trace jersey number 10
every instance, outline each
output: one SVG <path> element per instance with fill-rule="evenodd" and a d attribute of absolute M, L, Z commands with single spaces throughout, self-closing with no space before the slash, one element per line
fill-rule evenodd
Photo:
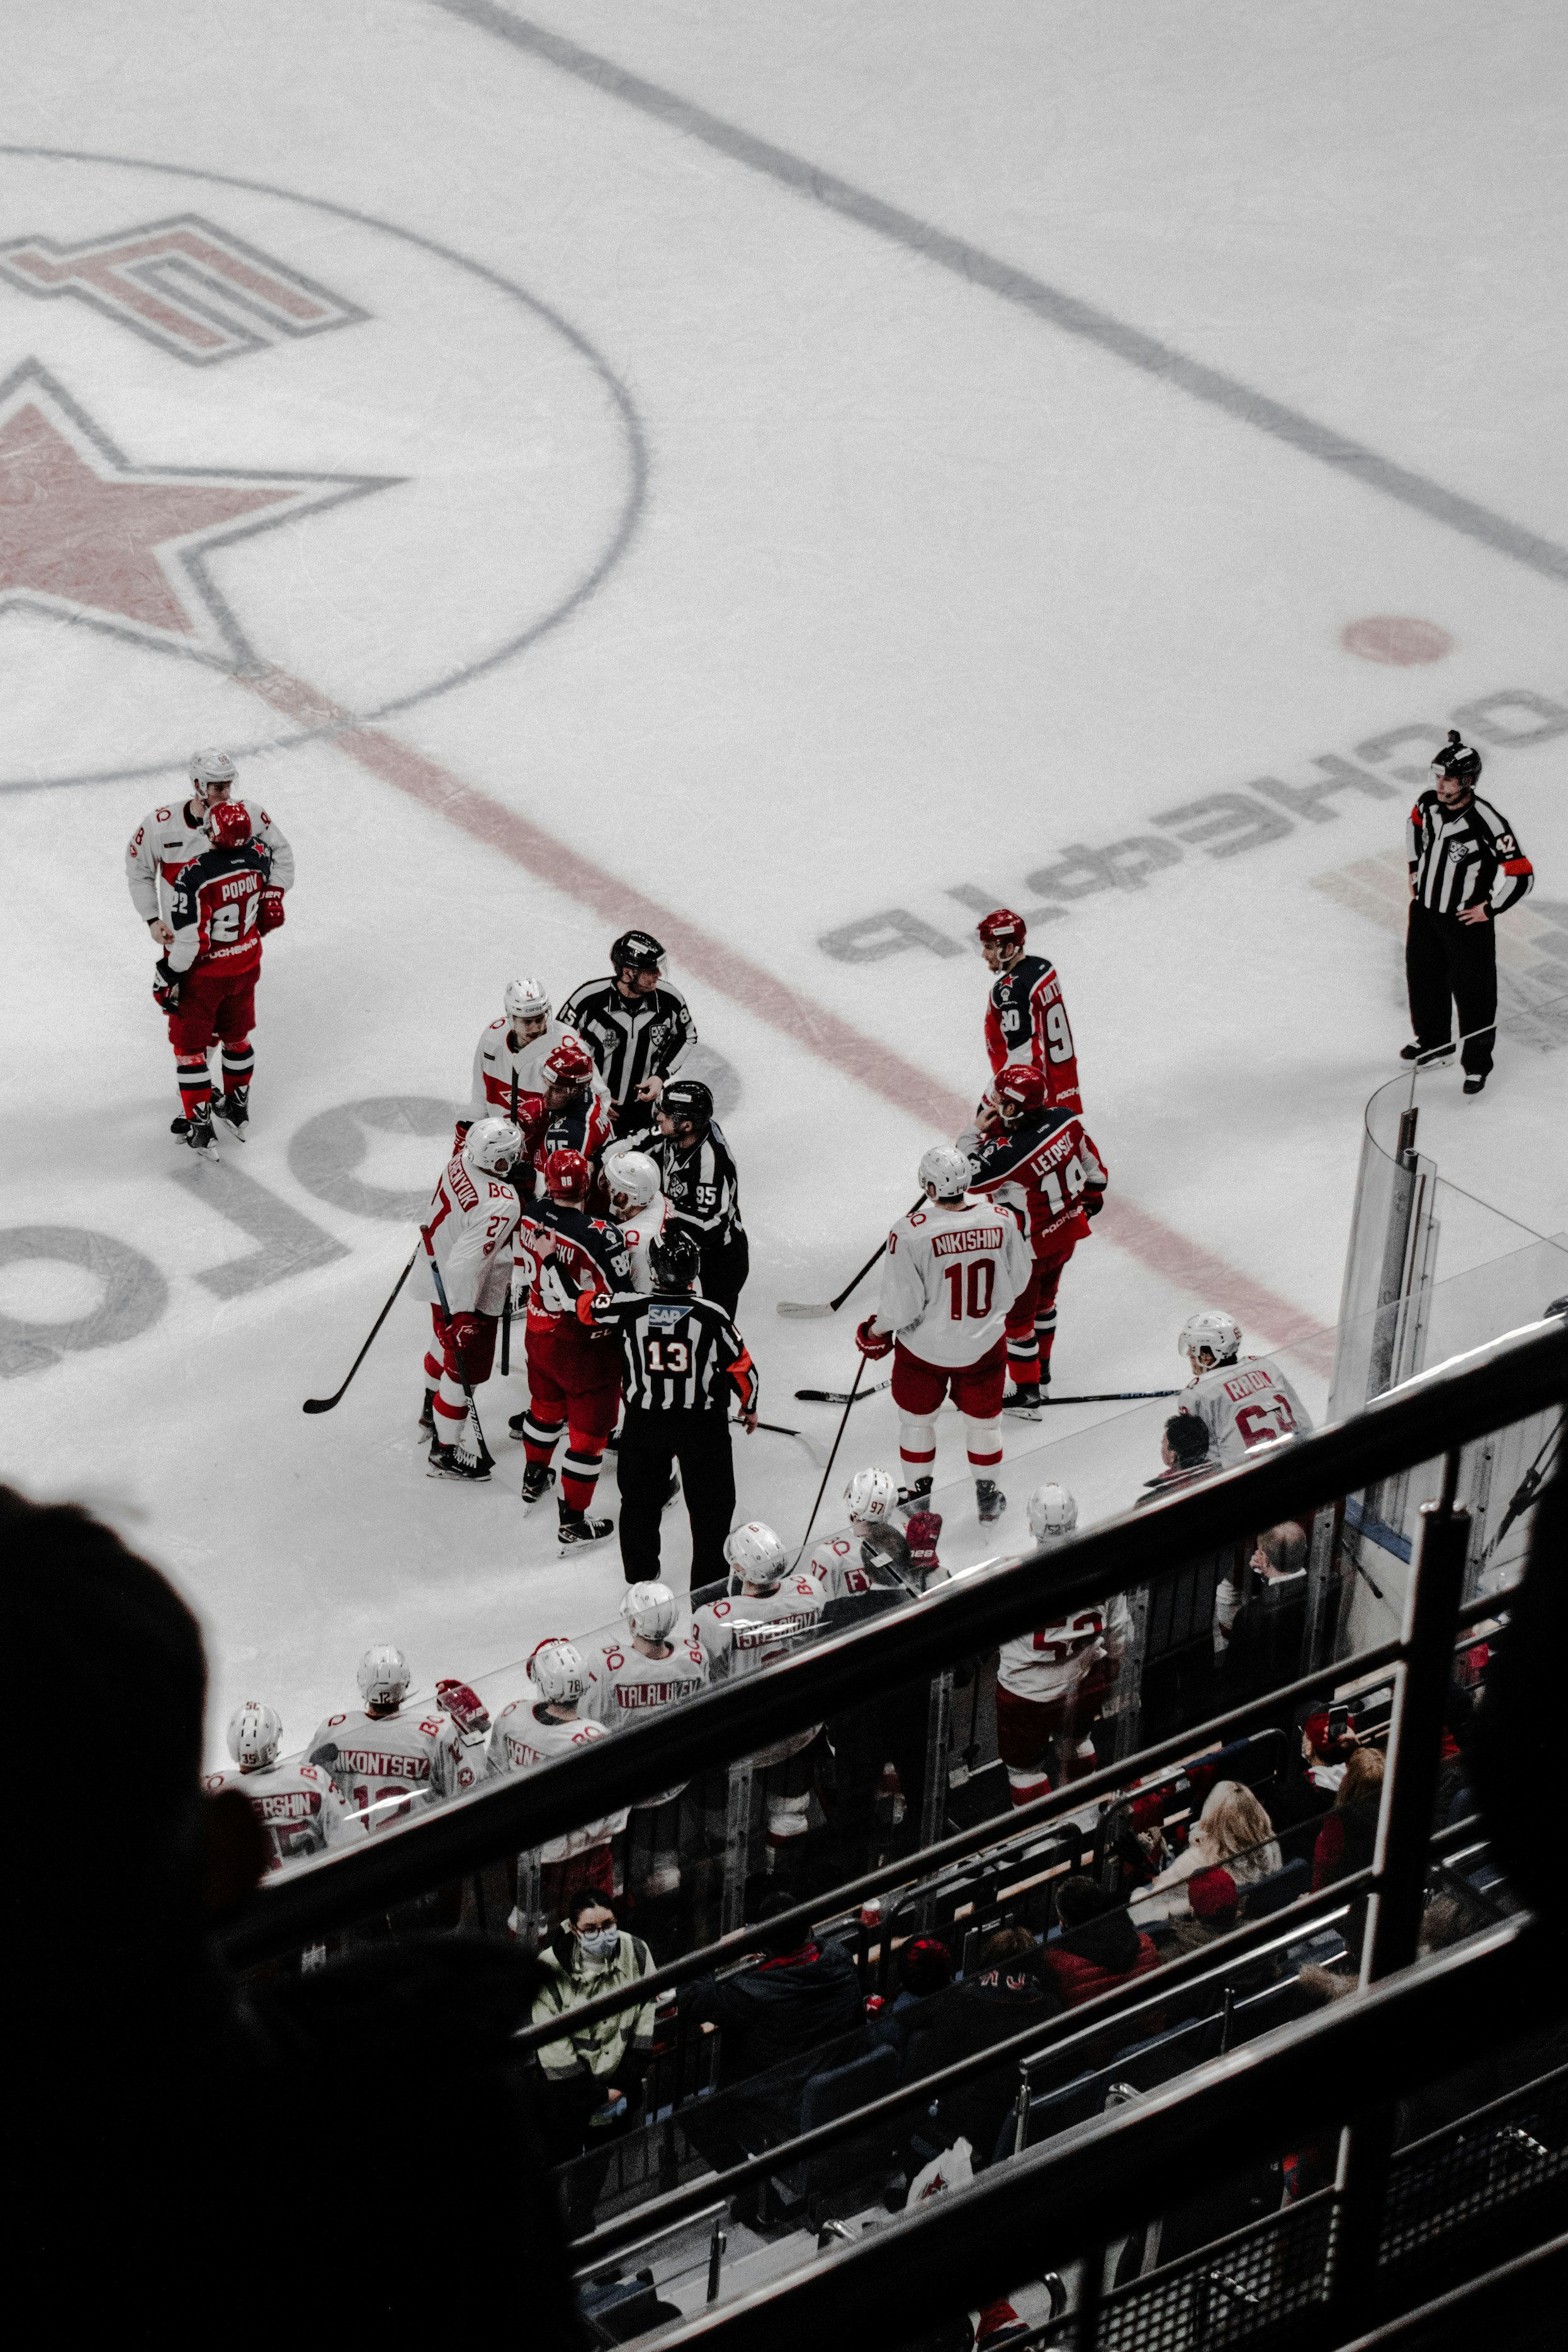
<path fill-rule="evenodd" d="M 965 1264 L 950 1264 L 943 1270 L 950 1293 L 950 1319 L 964 1320 L 967 1313 L 969 1319 L 983 1320 L 990 1314 L 996 1268 L 989 1258 L 975 1258 Z"/>

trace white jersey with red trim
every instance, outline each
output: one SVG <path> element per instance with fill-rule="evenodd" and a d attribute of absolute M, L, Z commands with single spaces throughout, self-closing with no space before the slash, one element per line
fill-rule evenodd
<path fill-rule="evenodd" d="M 144 921 L 158 919 L 163 912 L 159 883 L 170 891 L 185 867 L 213 846 L 205 829 L 205 808 L 189 801 L 154 809 L 143 820 L 128 845 L 126 855 L 127 879 L 132 904 Z M 286 892 L 295 881 L 295 864 L 293 849 L 267 811 L 258 804 L 230 801 L 246 811 L 253 835 L 272 856 L 268 885 Z"/>
<path fill-rule="evenodd" d="M 882 1331 L 894 1331 L 906 1349 L 922 1361 L 941 1367 L 959 1367 L 980 1361 L 1002 1338 L 1009 1308 L 1032 1279 L 1032 1255 L 1013 1210 L 990 1202 L 966 1198 L 960 1204 L 930 1202 L 898 1221 L 890 1232 L 875 1320 Z"/>
<path fill-rule="evenodd" d="M 648 1258 L 649 1245 L 663 1234 L 673 1213 L 671 1204 L 663 1192 L 656 1192 L 653 1201 L 620 1224 L 622 1242 L 629 1261 L 631 1287 L 644 1296 L 651 1294 L 654 1284 Z M 693 1286 L 701 1296 L 700 1282 Z"/>
<path fill-rule="evenodd" d="M 794 1653 L 802 1639 L 817 1627 L 829 1597 L 817 1577 L 802 1574 L 789 1578 L 771 1594 L 730 1596 L 698 1608 L 694 1621 L 704 1650 L 711 1664 L 723 1662 L 727 1678 L 751 1673 Z"/>
<path fill-rule="evenodd" d="M 523 1773 L 608 1736 L 600 1722 L 575 1717 L 562 1720 L 547 1714 L 545 1703 L 529 1695 L 510 1702 L 497 1716 L 490 1735 L 488 1759 L 491 1774 Z M 540 1862 L 561 1862 L 603 1843 L 624 1828 L 629 1815 L 624 1808 L 612 1815 L 580 1825 L 541 1844 L 537 1850 Z"/>
<path fill-rule="evenodd" d="M 246 1771 L 233 1768 L 204 1777 L 203 1787 L 209 1795 L 234 1789 L 246 1799 L 267 1842 L 269 1872 L 279 1872 L 287 1862 L 356 1842 L 368 1832 L 364 1818 L 351 1810 L 325 1769 L 299 1760 L 281 1760 Z"/>
<path fill-rule="evenodd" d="M 498 1315 L 505 1303 L 511 1276 L 514 1236 L 522 1209 L 514 1186 L 473 1166 L 461 1150 L 449 1161 L 434 1191 L 425 1222 L 452 1314 L 476 1311 Z M 437 1297 L 432 1276 L 431 1297 Z"/>
<path fill-rule="evenodd" d="M 579 1644 L 591 1678 L 587 1695 L 580 1704 L 581 1711 L 611 1730 L 632 1723 L 695 1696 L 709 1681 L 708 1663 L 694 1622 L 688 1617 L 684 1625 L 675 1627 L 668 1658 L 648 1658 L 630 1639 L 612 1637 L 601 1643 Z M 683 1782 L 635 1800 L 636 1809 L 648 1809 L 670 1801 L 687 1784 Z"/>
<path fill-rule="evenodd" d="M 568 1037 L 588 1047 L 579 1032 L 552 1018 L 538 1037 L 526 1041 L 517 1040 L 506 1015 L 489 1024 L 481 1035 L 475 1053 L 471 1094 L 471 1116 L 512 1116 L 513 1082 L 516 1078 L 516 1100 L 530 1095 L 543 1097 L 548 1083 L 542 1068 L 546 1058 Z M 589 1091 L 601 1098 L 608 1115 L 613 1113 L 608 1091 L 596 1071 Z"/>
<path fill-rule="evenodd" d="M 455 1792 L 458 1783 L 460 1738 L 451 1718 L 440 1711 L 402 1708 L 392 1714 L 374 1717 L 361 1708 L 331 1715 L 318 1727 L 308 1751 L 312 1762 L 318 1759 L 349 1805 L 364 1819 L 365 1828 L 373 1834 Z M 335 1757 L 321 1754 L 327 1748 L 336 1749 Z"/>
<path fill-rule="evenodd" d="M 1039 1703 L 1057 1701 L 1071 1694 L 1105 1656 L 1120 1656 L 1132 1624 L 1126 1596 L 1119 1594 L 1106 1603 L 1090 1605 L 998 1645 L 998 1684 L 1016 1696 Z"/>
<path fill-rule="evenodd" d="M 866 1564 L 866 1548 L 862 1539 L 846 1529 L 821 1539 L 813 1549 L 807 1569 L 821 1585 L 825 1601 L 866 1592 L 877 1587 L 880 1581 Z"/>
<path fill-rule="evenodd" d="M 1311 1434 L 1314 1424 L 1293 1387 L 1270 1359 L 1244 1357 L 1204 1370 L 1180 1395 L 1178 1410 L 1201 1419 L 1208 1430 L 1212 1447 L 1227 1467 L 1245 1459 L 1249 1451 L 1290 1436 Z"/>

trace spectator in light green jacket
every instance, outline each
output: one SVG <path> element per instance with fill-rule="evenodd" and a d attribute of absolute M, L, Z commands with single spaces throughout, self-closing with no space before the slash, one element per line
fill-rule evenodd
<path fill-rule="evenodd" d="M 570 2166 L 564 2182 L 570 2228 L 575 2237 L 591 2230 L 597 2200 L 609 2168 L 614 2142 L 642 2121 L 643 2078 L 653 2050 L 654 1962 L 643 1940 L 619 1928 L 612 1907 L 590 1888 L 569 1903 L 563 1923 L 538 1961 L 544 1979 L 531 2012 L 533 2024 L 560 2020 L 559 2036 L 538 2046 L 537 2053 L 545 2084 L 544 2121 L 549 2161 Z M 646 2000 L 574 2027 L 570 2012 L 600 1996 L 643 1981 L 649 1986 Z"/>

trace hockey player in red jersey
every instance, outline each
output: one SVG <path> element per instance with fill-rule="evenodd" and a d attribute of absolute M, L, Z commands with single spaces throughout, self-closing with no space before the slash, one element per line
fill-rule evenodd
<path fill-rule="evenodd" d="M 550 1155 L 560 1150 L 579 1153 L 592 1171 L 595 1206 L 601 1210 L 608 1204 L 599 1163 L 605 1147 L 614 1135 L 613 1110 L 587 1046 L 574 1034 L 567 1034 L 545 1058 L 540 1072 L 544 1084 L 542 1110 L 529 1134 L 535 1168 L 542 1176 Z"/>
<path fill-rule="evenodd" d="M 1029 1412 L 1040 1407 L 1041 1387 L 1050 1383 L 1058 1288 L 1063 1269 L 1103 1203 L 1108 1173 L 1076 1115 L 1047 1107 L 1045 1082 L 1038 1068 L 1025 1063 L 1006 1063 L 981 1104 L 977 1121 L 956 1139 L 973 1165 L 970 1191 L 1010 1204 L 1023 1213 L 1033 1258 L 1032 1279 L 1008 1311 L 1007 1360 L 1014 1385 L 1004 1398 L 1003 1409 Z"/>
<path fill-rule="evenodd" d="M 230 1719 L 225 1738 L 236 1769 L 205 1776 L 202 1786 L 211 1796 L 234 1788 L 247 1800 L 265 1838 L 270 1872 L 279 1872 L 287 1862 L 353 1843 L 367 1832 L 364 1816 L 351 1810 L 324 1768 L 303 1760 L 278 1760 L 284 1726 L 275 1708 L 256 1700 L 245 1700 Z"/>
<path fill-rule="evenodd" d="M 568 1437 L 559 1506 L 560 1543 L 566 1548 L 598 1543 L 614 1532 L 612 1519 L 589 1517 L 606 1443 L 614 1430 L 620 1400 L 622 1353 L 615 1332 L 584 1324 L 575 1311 L 579 1294 L 611 1295 L 631 1289 L 631 1269 L 621 1228 L 586 1213 L 593 1176 L 585 1156 L 572 1149 L 550 1152 L 542 1168 L 547 1197 L 542 1208 L 527 1211 L 518 1232 L 517 1259 L 528 1290 L 525 1344 L 530 1403 L 508 1423 L 513 1436 L 523 1438 L 528 1456 L 521 1497 L 530 1505 L 544 1496 L 555 1475 L 550 1465 L 564 1425 Z"/>
<path fill-rule="evenodd" d="M 262 956 L 262 935 L 283 921 L 281 894 L 271 888 L 269 854 L 251 838 L 251 818 L 243 805 L 220 801 L 205 819 L 211 845 L 184 867 L 171 895 L 171 941 L 156 967 L 153 1002 L 166 1013 L 183 1110 L 171 1129 L 198 1153 L 212 1157 L 214 1111 L 241 1138 L 248 1119 L 248 1093 L 255 1061 L 250 1038 L 255 1018 L 254 988 Z M 208 1059 L 212 1045 L 221 1038 L 225 1091 L 214 1106 Z"/>
<path fill-rule="evenodd" d="M 1012 1059 L 1033 1063 L 1046 1079 L 1046 1099 L 1053 1108 L 1081 1113 L 1082 1106 L 1075 1047 L 1056 970 L 1046 956 L 1025 954 L 1026 924 L 1023 918 L 1005 908 L 986 915 L 977 928 L 986 965 L 997 976 L 991 986 L 985 1026 L 987 1050 L 993 1074 Z"/>
<path fill-rule="evenodd" d="M 185 867 L 208 849 L 211 839 L 206 824 L 209 812 L 221 802 L 241 809 L 247 815 L 246 839 L 254 838 L 272 858 L 268 886 L 279 901 L 296 878 L 292 848 L 265 808 L 233 797 L 237 771 L 232 758 L 217 749 L 207 749 L 193 753 L 187 767 L 193 792 L 184 803 L 153 808 L 142 821 L 126 848 L 126 875 L 132 904 L 158 945 L 167 948 L 173 935 L 164 914 L 159 887 L 171 894 Z"/>
<path fill-rule="evenodd" d="M 1005 1378 L 1005 1325 L 1009 1308 L 1031 1282 L 1031 1259 L 1018 1214 L 1009 1207 L 966 1197 L 972 1169 L 967 1155 L 954 1146 L 927 1150 L 918 1167 L 925 1203 L 898 1222 L 889 1234 L 878 1307 L 857 1327 L 856 1344 L 873 1360 L 894 1352 L 893 1395 L 900 1414 L 900 1454 L 907 1485 L 899 1497 L 900 1507 L 921 1508 L 932 1489 L 936 1444 L 935 1413 L 949 1391 L 964 1420 L 980 1520 L 987 1525 L 1001 1517 L 1007 1500 L 992 1475 L 1003 1458 L 999 1419 Z"/>
<path fill-rule="evenodd" d="M 445 1293 L 445 1312 L 438 1296 L 431 1300 L 434 1346 L 424 1354 L 425 1393 L 420 1425 L 431 1430 L 430 1471 L 434 1475 L 482 1483 L 489 1477 L 488 1465 L 460 1443 L 468 1413 L 466 1391 L 485 1382 L 491 1375 L 497 1322 L 512 1276 L 513 1242 L 521 1206 L 510 1173 L 523 1145 L 520 1131 L 507 1119 L 487 1118 L 473 1122 L 436 1184 L 424 1226 Z"/>

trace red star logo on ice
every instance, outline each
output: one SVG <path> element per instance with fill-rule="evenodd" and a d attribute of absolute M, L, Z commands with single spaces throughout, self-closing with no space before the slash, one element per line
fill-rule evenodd
<path fill-rule="evenodd" d="M 234 614 L 204 568 L 208 551 L 391 484 L 391 478 L 133 466 L 37 361 L 28 361 L 0 387 L 0 613 L 16 604 L 233 669 L 258 667 Z"/>

